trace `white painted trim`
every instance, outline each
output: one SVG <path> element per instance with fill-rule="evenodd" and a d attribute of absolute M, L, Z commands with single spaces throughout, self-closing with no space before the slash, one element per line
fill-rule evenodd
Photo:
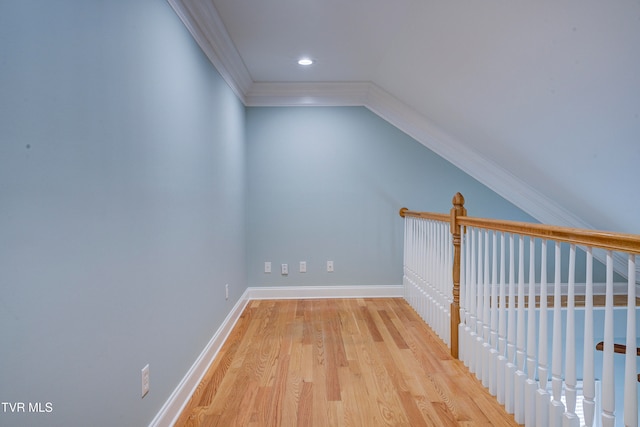
<path fill-rule="evenodd" d="M 403 285 L 389 285 L 387 286 L 294 286 L 272 287 L 249 287 L 247 290 L 247 295 L 250 300 L 281 299 L 307 299 L 330 298 L 365 298 L 388 297 L 402 297 L 404 291 Z"/>
<path fill-rule="evenodd" d="M 212 1 L 167 0 L 205 54 L 230 87 L 244 104 L 245 96 L 253 82 L 251 76 L 224 25 Z"/>
<path fill-rule="evenodd" d="M 171 395 L 149 425 L 151 427 L 166 427 L 173 426 L 217 355 L 245 308 L 249 300 L 245 291 L 213 336 L 205 348 L 199 356 Z"/>

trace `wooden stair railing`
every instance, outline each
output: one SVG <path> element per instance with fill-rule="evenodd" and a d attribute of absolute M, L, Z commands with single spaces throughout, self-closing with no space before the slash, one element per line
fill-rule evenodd
<path fill-rule="evenodd" d="M 453 206 L 448 214 L 429 212 L 412 211 L 405 207 L 400 209 L 399 214 L 402 218 L 411 217 L 449 222 L 454 250 L 453 271 L 453 295 L 451 307 L 451 355 L 458 358 L 457 325 L 460 321 L 459 312 L 460 281 L 460 245 L 463 228 L 472 227 L 567 243 L 586 246 L 619 252 L 640 254 L 640 235 L 576 228 L 503 220 L 473 217 L 467 216 L 467 211 L 464 205 L 465 200 L 462 194 L 458 192 L 454 196 L 452 202 Z M 640 295 L 636 299 L 636 306 L 640 301 Z"/>

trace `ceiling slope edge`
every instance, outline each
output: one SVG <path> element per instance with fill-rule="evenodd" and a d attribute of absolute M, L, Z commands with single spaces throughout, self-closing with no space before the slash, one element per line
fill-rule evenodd
<path fill-rule="evenodd" d="M 242 59 L 228 33 L 212 2 L 208 1 L 167 0 L 207 57 L 241 101 L 245 104 L 245 94 L 253 83 L 252 79 Z"/>
<path fill-rule="evenodd" d="M 426 118 L 387 92 L 377 86 L 372 84 L 365 107 L 369 109 L 474 178 L 542 223 L 583 228 L 592 228 L 588 223 L 560 206 L 511 173 L 489 159 L 484 157 L 447 133 L 432 123 Z"/>
<path fill-rule="evenodd" d="M 424 145 L 491 189 L 542 223 L 582 228 L 594 228 L 583 220 L 565 209 L 495 163 L 483 157 L 433 124 L 413 109 L 371 82 L 323 82 L 319 83 L 253 82 L 244 64 L 212 2 L 189 0 L 167 0 L 176 12 L 205 54 L 232 89 L 246 106 L 364 106 Z"/>

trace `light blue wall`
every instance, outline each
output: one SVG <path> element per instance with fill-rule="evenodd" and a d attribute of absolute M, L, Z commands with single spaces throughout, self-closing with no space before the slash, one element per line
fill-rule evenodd
<path fill-rule="evenodd" d="M 0 426 L 140 426 L 148 424 L 168 398 L 246 287 L 245 258 L 245 181 L 244 108 L 211 65 L 165 0 L 72 1 L 74 0 L 0 2 L 0 402 L 51 402 L 53 413 L 11 415 L 0 410 Z M 151 394 L 141 400 L 140 369 L 150 363 Z M 230 284 L 230 300 L 224 300 L 224 283 Z"/>
<path fill-rule="evenodd" d="M 403 226 L 398 211 L 403 206 L 410 209 L 449 212 L 453 195 L 458 191 L 465 195 L 467 206 L 472 206 L 473 215 L 527 221 L 532 218 L 410 137 L 363 107 L 269 108 L 247 108 L 248 176 L 248 276 L 250 286 L 275 285 L 400 285 L 402 278 L 402 254 Z M 263 272 L 265 260 L 273 262 L 273 271 L 270 275 Z M 326 260 L 334 260 L 335 273 L 326 273 Z M 299 273 L 298 265 L 299 261 L 307 261 L 308 273 Z M 282 263 L 289 264 L 289 276 L 282 276 L 279 269 Z"/>

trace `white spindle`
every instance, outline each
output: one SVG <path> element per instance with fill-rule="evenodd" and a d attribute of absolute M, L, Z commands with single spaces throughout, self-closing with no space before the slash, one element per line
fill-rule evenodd
<path fill-rule="evenodd" d="M 560 427 L 562 420 L 562 415 L 564 412 L 564 405 L 561 401 L 562 385 L 562 330 L 561 307 L 561 251 L 559 242 L 555 242 L 555 267 L 554 290 L 554 306 L 552 346 L 552 391 L 553 399 L 551 403 L 550 418 L 549 426 L 554 427 Z"/>
<path fill-rule="evenodd" d="M 593 259 L 592 248 L 588 246 L 586 254 L 586 276 L 584 336 L 583 363 L 583 410 L 585 422 L 585 427 L 593 427 L 594 423 L 595 405 L 595 398 L 594 353 L 595 349 L 594 336 L 593 313 Z"/>
<path fill-rule="evenodd" d="M 498 330 L 498 350 L 497 375 L 497 389 L 496 396 L 499 403 L 504 405 L 505 401 L 505 387 L 506 359 L 505 355 L 506 349 L 506 333 L 507 327 L 506 298 L 505 259 L 506 246 L 504 233 L 500 233 L 500 288 Z"/>
<path fill-rule="evenodd" d="M 628 264 L 628 280 L 627 303 L 627 329 L 626 342 L 624 396 L 624 422 L 625 426 L 638 426 L 638 400 L 637 383 L 636 360 L 637 351 L 636 326 L 636 268 L 635 255 L 629 253 Z"/>
<path fill-rule="evenodd" d="M 497 254 L 497 233 L 492 231 L 492 252 L 491 287 L 491 326 L 490 343 L 491 347 L 490 356 L 489 376 L 490 374 L 489 390 L 492 395 L 496 397 L 497 391 L 497 384 L 498 336 L 498 293 L 497 285 L 498 281 Z"/>
<path fill-rule="evenodd" d="M 515 263 L 514 236 L 510 233 L 509 238 L 509 296 L 508 321 L 507 362 L 505 369 L 505 409 L 507 413 L 514 413 L 514 380 L 516 367 L 514 363 L 516 338 L 515 281 Z"/>
<path fill-rule="evenodd" d="M 606 258 L 606 285 L 604 335 L 603 363 L 602 384 L 602 394 L 601 398 L 602 404 L 602 423 L 603 427 L 613 427 L 615 424 L 615 395 L 614 372 L 614 332 L 613 309 L 613 256 L 611 251 L 607 251 Z"/>
<path fill-rule="evenodd" d="M 528 284 L 529 288 L 528 299 L 527 322 L 527 379 L 525 387 L 525 426 L 530 427 L 535 426 L 536 418 L 536 394 L 537 384 L 535 379 L 536 367 L 536 319 L 535 300 L 536 296 L 535 271 L 535 239 L 529 238 L 529 275 Z"/>
<path fill-rule="evenodd" d="M 536 427 L 547 427 L 549 419 L 549 405 L 550 401 L 549 394 L 547 390 L 548 376 L 548 316 L 547 293 L 547 241 L 542 239 L 541 246 L 541 257 L 540 262 L 541 266 L 540 303 L 539 338 L 538 366 L 539 386 L 536 396 Z"/>
<path fill-rule="evenodd" d="M 567 300 L 566 344 L 565 367 L 565 394 L 567 409 L 563 416 L 563 427 L 580 427 L 579 419 L 575 413 L 576 403 L 576 363 L 575 340 L 575 256 L 576 248 L 573 243 L 570 247 L 569 270 Z"/>
<path fill-rule="evenodd" d="M 475 351 L 476 357 L 476 377 L 480 380 L 482 380 L 483 359 L 483 336 L 484 314 L 484 282 L 483 269 L 484 265 L 483 260 L 483 236 L 482 232 L 478 229 L 477 263 L 477 281 L 478 285 L 477 300 L 477 310 L 476 312 L 477 318 Z"/>
<path fill-rule="evenodd" d="M 517 322 L 517 338 L 516 361 L 516 370 L 514 382 L 514 419 L 520 424 L 524 424 L 524 388 L 526 377 L 524 372 L 526 331 L 525 326 L 525 293 L 524 278 L 525 274 L 524 267 L 524 238 L 518 235 L 518 273 Z"/>
<path fill-rule="evenodd" d="M 470 331 L 468 345 L 469 343 L 469 370 L 472 374 L 476 372 L 476 357 L 477 357 L 475 348 L 476 342 L 476 334 L 477 320 L 476 316 L 477 310 L 476 296 L 477 292 L 477 282 L 476 259 L 476 233 L 475 229 L 471 229 L 470 232 L 471 241 L 470 248 L 471 283 L 470 290 L 471 294 L 470 303 L 471 314 L 470 319 Z"/>
<path fill-rule="evenodd" d="M 486 230 L 484 233 L 484 277 L 483 282 L 484 290 L 483 313 L 483 332 L 482 355 L 483 362 L 482 373 L 482 383 L 484 387 L 489 388 L 489 384 L 490 348 L 490 292 L 491 288 L 489 263 L 490 253 L 489 234 Z"/>
<path fill-rule="evenodd" d="M 450 319 L 450 304 L 452 300 L 452 296 L 451 255 L 450 251 L 452 245 L 450 239 L 449 225 L 445 223 L 440 223 L 442 252 L 443 257 L 442 268 L 442 283 L 440 295 L 440 304 L 442 312 L 441 318 L 442 332 L 446 343 L 449 347 L 451 346 Z"/>
<path fill-rule="evenodd" d="M 460 241 L 460 267 L 459 302 L 460 322 L 458 326 L 458 343 L 459 359 L 464 362 L 466 359 L 465 333 L 466 323 L 466 303 L 465 305 L 467 291 L 466 286 L 467 286 L 466 279 L 466 259 L 465 255 L 467 242 L 466 241 L 465 227 L 462 227 Z"/>
<path fill-rule="evenodd" d="M 465 329 L 464 327 L 465 355 L 464 363 L 469 369 L 473 351 L 470 344 L 471 340 L 472 326 L 471 308 L 472 304 L 472 287 L 473 285 L 471 273 L 472 270 L 471 261 L 472 231 L 469 227 L 467 230 L 464 249 L 465 255 Z"/>

